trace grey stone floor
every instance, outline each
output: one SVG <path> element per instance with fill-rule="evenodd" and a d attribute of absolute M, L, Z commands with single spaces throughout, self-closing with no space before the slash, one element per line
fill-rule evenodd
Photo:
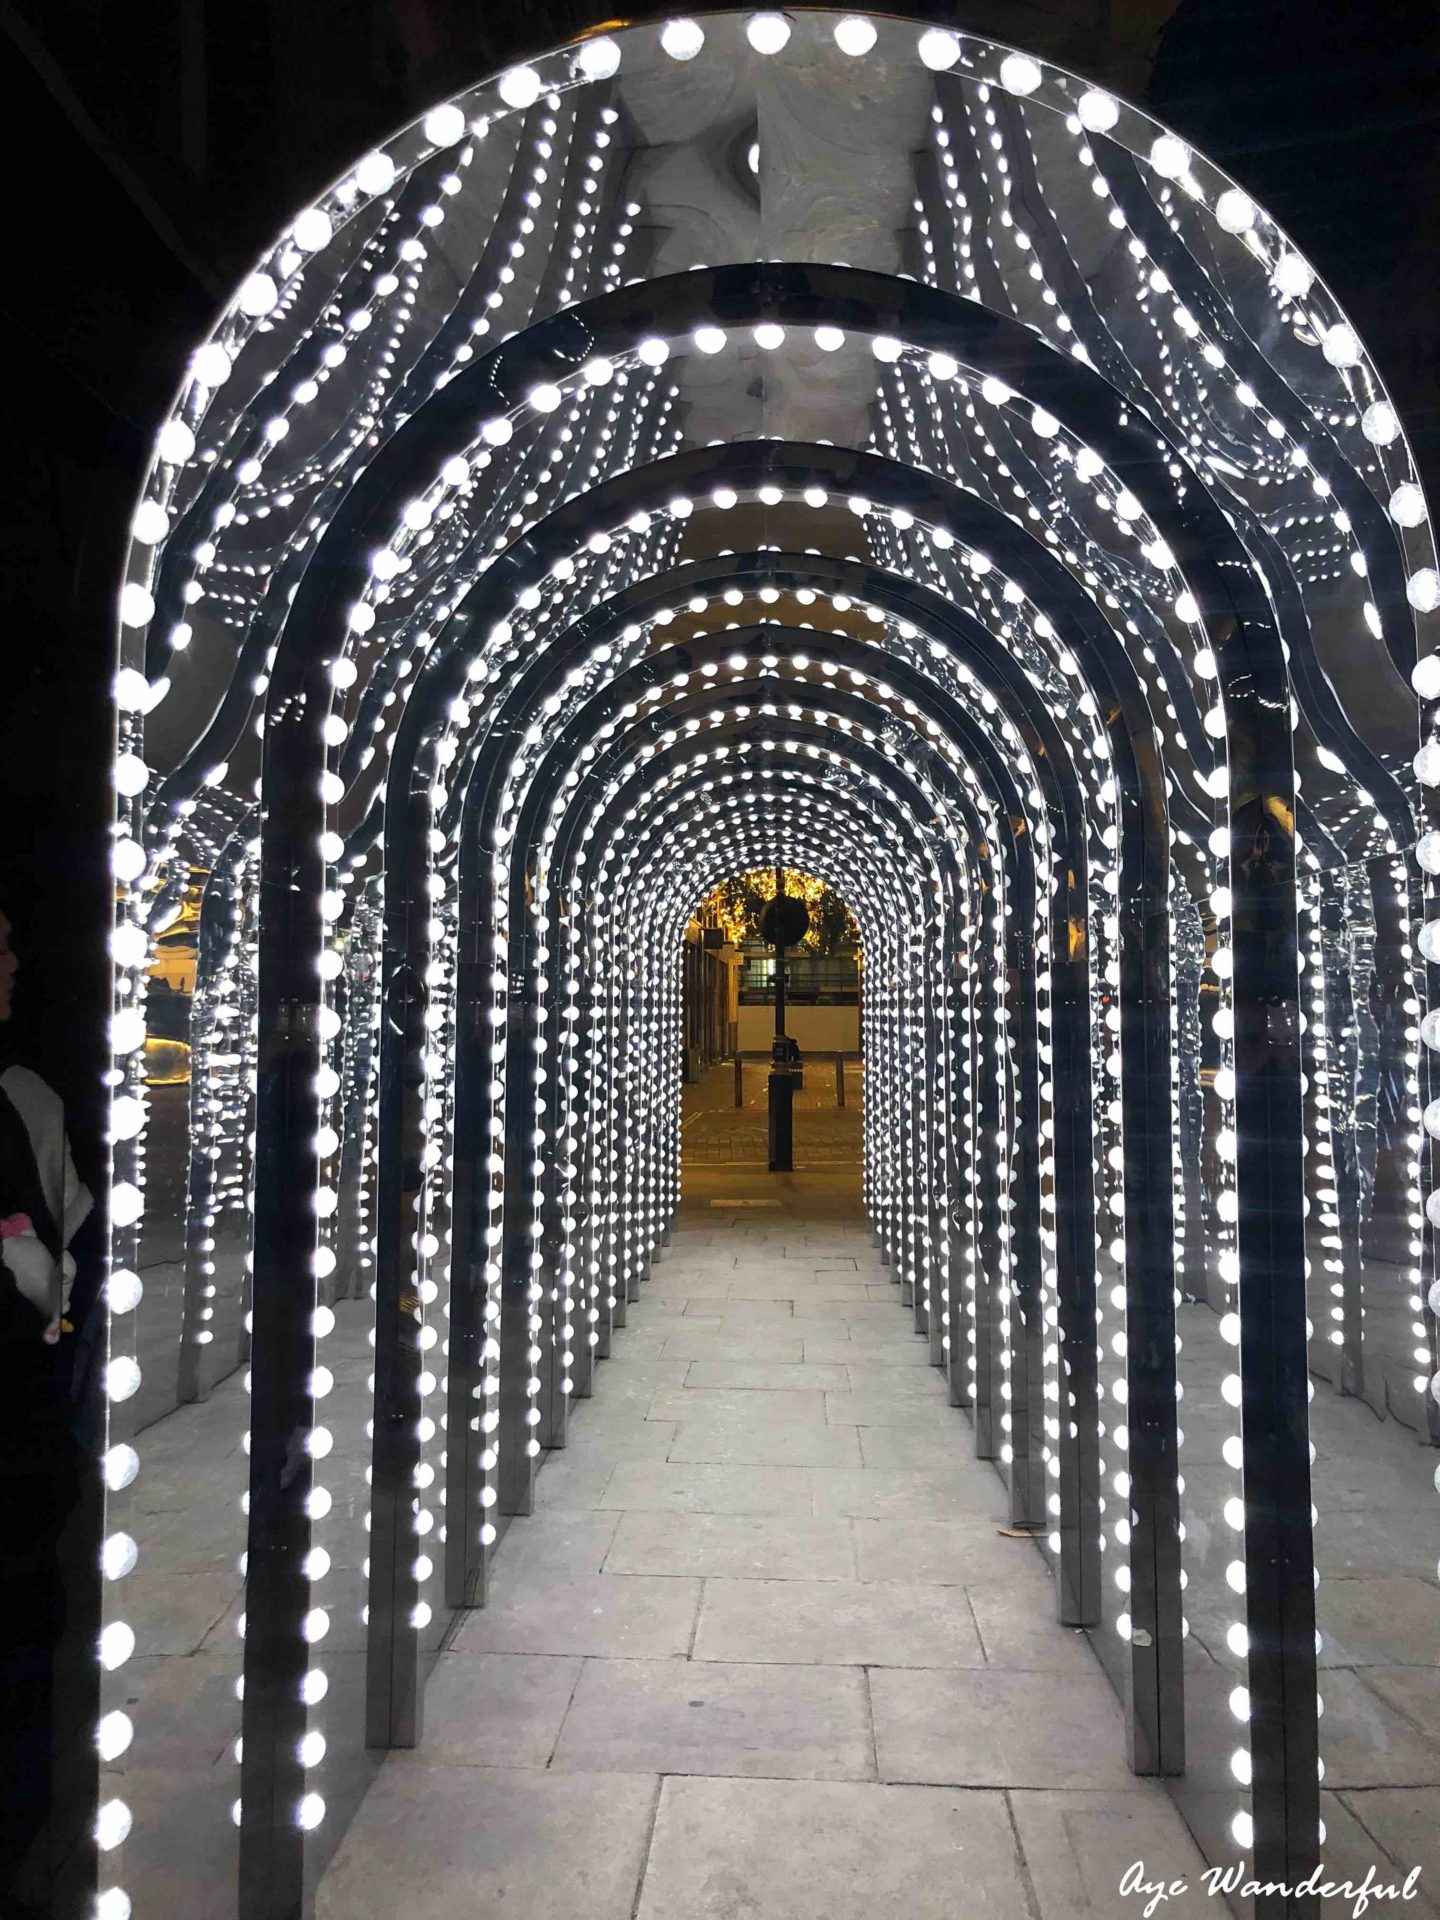
<path fill-rule="evenodd" d="M 429 1684 L 422 1749 L 384 1759 L 363 1749 L 360 1721 L 369 1307 L 343 1302 L 327 1354 L 337 1385 L 326 1414 L 337 1440 L 323 1476 L 335 1505 L 320 1534 L 330 1555 L 325 1848 L 312 1848 L 316 1872 L 380 1768 L 317 1898 L 320 1920 L 504 1915 L 539 1920 L 578 1908 L 596 1920 L 787 1920 L 877 1913 L 1094 1920 L 1139 1912 L 1116 1888 L 1132 1859 L 1193 1882 L 1201 1863 L 1168 1794 L 1125 1770 L 1120 1710 L 1083 1637 L 1056 1626 L 1038 1555 L 997 1532 L 1006 1506 L 995 1470 L 970 1458 L 971 1428 L 946 1397 L 861 1221 L 856 1175 L 859 1111 L 805 1102 L 796 1118 L 799 1173 L 785 1181 L 690 1146 L 732 1124 L 733 1076 L 723 1067 L 688 1094 L 686 1197 L 676 1234 L 574 1421 L 569 1447 L 543 1465 L 535 1513 L 502 1541 L 489 1607 L 459 1620 Z M 246 1398 L 235 1376 L 141 1434 L 142 1474 L 127 1506 L 142 1558 L 118 1596 L 138 1635 L 136 1658 L 105 1681 L 106 1705 L 135 1713 L 136 1743 L 109 1775 L 137 1816 L 123 1864 L 139 1920 L 234 1920 L 239 1577 Z M 1314 1403 L 1329 1863 L 1424 1865 L 1427 1889 L 1440 1879 L 1440 1701 L 1433 1451 L 1320 1383 Z M 1186 1810 L 1195 1817 L 1231 1741 L 1219 1568 L 1229 1550 L 1214 1517 L 1234 1477 L 1218 1468 L 1220 1351 L 1207 1309 L 1185 1318 L 1190 1648 L 1198 1668 L 1186 1710 L 1196 1763 Z M 1193 1893 L 1160 1913 L 1214 1916 L 1222 1905 Z M 1405 1912 L 1435 1920 L 1425 1898 Z"/>
<path fill-rule="evenodd" d="M 922 1920 L 1100 1920 L 1142 1905 L 1118 1896 L 1120 1875 L 1138 1857 L 1194 1882 L 1203 1864 L 1164 1790 L 1127 1772 L 1120 1706 L 1082 1636 L 1055 1625 L 1048 1578 L 1032 1545 L 1003 1537 L 1004 1493 L 992 1468 L 967 1457 L 968 1427 L 952 1409 L 849 1197 L 831 1175 L 789 1182 L 778 1217 L 709 1203 L 750 1197 L 735 1170 L 706 1169 L 589 1402 L 576 1409 L 569 1448 L 541 1470 L 536 1515 L 511 1527 L 487 1607 L 464 1618 L 428 1683 L 424 1746 L 387 1759 L 318 1892 L 320 1920 L 433 1920 L 511 1913 L 519 1920 L 848 1920 L 896 1913 Z M 1171 1916 L 1215 1911 L 1199 1894 L 1166 1904 Z"/>

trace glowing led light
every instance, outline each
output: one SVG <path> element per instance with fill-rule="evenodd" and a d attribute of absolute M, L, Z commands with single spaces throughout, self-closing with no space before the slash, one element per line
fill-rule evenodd
<path fill-rule="evenodd" d="M 592 81 L 610 78 L 620 69 L 622 57 L 618 43 L 608 37 L 599 37 L 582 43 L 576 61 L 577 68 L 585 78 Z"/>
<path fill-rule="evenodd" d="M 745 26 L 746 37 L 752 48 L 763 56 L 771 56 L 783 50 L 791 36 L 791 25 L 782 13 L 760 13 L 750 17 Z"/>
<path fill-rule="evenodd" d="M 237 298 L 241 311 L 253 317 L 262 317 L 270 313 L 277 304 L 279 296 L 275 281 L 269 273 L 258 270 L 242 283 Z"/>
<path fill-rule="evenodd" d="M 696 57 L 702 50 L 705 42 L 704 32 L 696 21 L 686 18 L 667 21 L 661 33 L 660 42 L 663 50 L 672 58 L 678 61 L 687 61 Z"/>
<path fill-rule="evenodd" d="M 1361 347 L 1357 336 L 1347 324 L 1337 323 L 1326 330 L 1322 349 L 1324 357 L 1329 364 L 1339 369 L 1348 369 L 1358 364 L 1361 358 Z"/>
<path fill-rule="evenodd" d="M 99 1638 L 98 1656 L 101 1664 L 107 1671 L 113 1671 L 126 1663 L 133 1655 L 136 1639 L 133 1629 L 125 1622 L 111 1621 L 105 1626 Z"/>
<path fill-rule="evenodd" d="M 1310 292 L 1315 277 L 1313 270 L 1300 255 L 1287 251 L 1274 266 L 1272 278 L 1277 290 L 1286 295 L 1301 299 Z"/>
<path fill-rule="evenodd" d="M 102 1546 L 101 1561 L 103 1575 L 108 1580 L 114 1581 L 124 1578 L 137 1565 L 138 1551 L 134 1538 L 124 1533 L 117 1533 L 107 1537 Z"/>
<path fill-rule="evenodd" d="M 184 464 L 194 455 L 196 445 L 193 433 L 186 423 L 178 419 L 172 419 L 164 424 L 157 438 L 156 446 L 160 458 L 170 464 Z"/>
<path fill-rule="evenodd" d="M 131 627 L 144 627 L 153 616 L 155 609 L 153 598 L 147 588 L 139 582 L 131 581 L 123 587 L 120 598 L 120 617 L 122 624 Z"/>
<path fill-rule="evenodd" d="M 1221 193 L 1216 203 L 1216 217 L 1219 224 L 1225 231 L 1236 234 L 1248 231 L 1254 226 L 1256 215 L 1255 206 L 1248 196 L 1236 188 L 1230 188 Z"/>
<path fill-rule="evenodd" d="M 119 1443 L 107 1450 L 103 1460 L 103 1472 L 106 1485 L 113 1492 L 121 1491 L 133 1483 L 139 1472 L 139 1457 L 135 1448 L 127 1443 Z"/>
<path fill-rule="evenodd" d="M 833 36 L 836 44 L 849 57 L 862 57 L 874 47 L 878 36 L 876 27 L 872 21 L 862 16 L 849 16 L 836 23 Z"/>
<path fill-rule="evenodd" d="M 1361 418 L 1362 432 L 1367 440 L 1376 445 L 1386 446 L 1391 444 L 1399 437 L 1400 423 L 1394 409 L 1388 402 L 1379 401 L 1367 406 Z"/>
<path fill-rule="evenodd" d="M 1023 54 L 1009 54 L 1001 61 L 1000 74 L 1002 85 L 1013 94 L 1024 96 L 1031 94 L 1040 86 L 1043 75 L 1040 68 L 1034 60 Z"/>
<path fill-rule="evenodd" d="M 954 66 L 960 56 L 960 45 L 957 35 L 943 29 L 932 28 L 922 34 L 918 42 L 918 52 L 923 65 L 934 71 L 944 71 Z"/>
<path fill-rule="evenodd" d="M 132 1397 L 139 1387 L 142 1373 L 138 1363 L 132 1356 L 119 1355 L 111 1358 L 106 1367 L 104 1377 L 106 1395 L 111 1402 L 122 1402 Z"/>
<path fill-rule="evenodd" d="M 374 151 L 362 158 L 355 170 L 356 182 L 360 190 L 368 195 L 376 195 L 386 193 L 394 183 L 396 176 L 395 164 L 389 155 L 381 151 Z"/>
<path fill-rule="evenodd" d="M 302 212 L 292 225 L 291 234 L 296 246 L 307 252 L 316 252 L 328 245 L 332 237 L 333 227 L 329 216 L 322 208 L 312 207 Z"/>
<path fill-rule="evenodd" d="M 1153 143 L 1149 155 L 1150 163 L 1156 172 L 1168 179 L 1177 180 L 1183 177 L 1189 169 L 1191 158 L 1190 152 L 1183 142 L 1171 135 L 1165 134 L 1158 137 Z"/>
<path fill-rule="evenodd" d="M 1112 96 L 1100 90 L 1090 89 L 1082 95 L 1077 105 L 1077 115 L 1083 127 L 1092 132 L 1109 132 L 1116 124 L 1119 117 L 1119 106 Z"/>
<path fill-rule="evenodd" d="M 1424 497 L 1419 487 L 1409 482 L 1404 482 L 1393 491 L 1389 501 L 1390 517 L 1401 527 L 1412 528 L 1423 523 L 1426 518 L 1426 507 Z"/>
<path fill-rule="evenodd" d="M 123 1844 L 131 1831 L 132 1817 L 129 1807 L 120 1799 L 113 1798 L 101 1804 L 97 1813 L 93 1831 L 97 1848 L 102 1852 L 110 1851 Z"/>
<path fill-rule="evenodd" d="M 529 65 L 510 69 L 501 75 L 497 89 L 501 99 L 509 107 L 519 110 L 528 109 L 539 97 L 543 87 L 540 77 Z"/>

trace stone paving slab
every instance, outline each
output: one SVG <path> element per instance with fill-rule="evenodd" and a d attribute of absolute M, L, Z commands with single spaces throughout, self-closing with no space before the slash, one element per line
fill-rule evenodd
<path fill-rule="evenodd" d="M 984 1666 L 986 1655 L 964 1588 L 907 1586 L 882 1588 L 853 1582 L 713 1578 L 706 1581 L 693 1659 L 933 1668 Z"/>
<path fill-rule="evenodd" d="M 502 1551 L 498 1554 L 491 1592 L 499 1593 L 558 1580 L 565 1581 L 600 1571 L 614 1538 L 620 1517 L 610 1512 L 538 1512 L 523 1525 L 513 1525 Z"/>
<path fill-rule="evenodd" d="M 861 1580 L 881 1582 L 916 1582 L 958 1585 L 1001 1581 L 1029 1592 L 1038 1611 L 1044 1612 L 1052 1590 L 1051 1578 L 1031 1540 L 1005 1538 L 994 1523 L 976 1520 L 923 1521 L 888 1518 L 853 1521 Z"/>
<path fill-rule="evenodd" d="M 749 1361 L 778 1364 L 798 1364 L 809 1359 L 808 1343 L 798 1336 L 787 1336 L 781 1333 L 741 1336 L 697 1327 L 694 1331 L 684 1330 L 667 1335 L 664 1344 L 665 1357 L 693 1361 Z"/>
<path fill-rule="evenodd" d="M 1120 1881 L 1135 1861 L 1145 1862 L 1148 1878 L 1187 1882 L 1187 1891 L 1167 1896 L 1155 1910 L 1167 1920 L 1228 1920 L 1228 1908 L 1221 1897 L 1210 1897 L 1200 1877 L 1206 1864 L 1160 1785 L 1131 1778 L 1127 1787 L 1106 1793 L 1082 1789 L 1012 1791 L 1008 1796 L 1041 1920 L 1116 1920 L 1116 1915 L 1139 1914 L 1147 1899 L 1119 1894 Z"/>
<path fill-rule="evenodd" d="M 1336 1810 L 1342 1810 L 1357 1830 L 1349 1853 L 1359 1862 L 1391 1860 L 1402 1876 L 1417 1863 L 1423 1869 L 1417 1899 L 1390 1909 L 1404 1914 L 1407 1920 L 1432 1920 L 1440 1911 L 1440 1787 L 1408 1789 L 1382 1788 L 1323 1795 L 1324 1815 L 1330 1828 L 1337 1825 Z"/>
<path fill-rule="evenodd" d="M 486 1606 L 462 1617 L 452 1644 L 456 1650 L 547 1654 L 608 1655 L 633 1658 L 684 1655 L 689 1649 L 700 1598 L 699 1579 L 627 1576 L 603 1572 L 568 1582 L 525 1587 L 491 1598 Z"/>
<path fill-rule="evenodd" d="M 614 1573 L 853 1581 L 856 1572 L 851 1523 L 846 1520 L 692 1512 L 637 1512 L 624 1514 L 605 1564 Z"/>
<path fill-rule="evenodd" d="M 636 1920 L 890 1920 L 1025 1920 L 1028 1911 L 1024 1877 L 1003 1795 L 862 1784 L 714 1779 L 668 1779 L 664 1782 Z"/>
<path fill-rule="evenodd" d="M 512 1915 L 518 1920 L 631 1920 L 635 1893 L 649 1841 L 658 1789 L 656 1778 L 609 1771 L 600 1779 L 573 1772 L 500 1770 L 432 1765 L 418 1755 L 393 1756 L 370 1789 L 361 1815 L 343 1842 L 318 1891 L 315 1920 L 459 1920 L 460 1916 Z"/>
<path fill-rule="evenodd" d="M 611 1473 L 599 1505 L 631 1512 L 701 1512 L 713 1514 L 813 1514 L 816 1470 L 800 1467 L 771 1467 L 761 1474 L 746 1466 L 643 1461 L 618 1465 Z"/>
<path fill-rule="evenodd" d="M 1050 1673 L 876 1669 L 870 1675 L 878 1771 L 882 1780 L 972 1786 L 1093 1789 L 1127 1787 L 1133 1780 L 1125 1759 L 1124 1722 L 1117 1696 L 1097 1665 L 1090 1674 L 1069 1675 L 1061 1686 Z"/>
<path fill-rule="evenodd" d="M 1083 1635 L 1056 1626 L 1050 1577 L 1032 1544 L 1001 1537 L 1009 1496 L 993 1465 L 974 1459 L 973 1435 L 855 1214 L 855 1196 L 826 1174 L 775 1181 L 759 1170 L 689 1169 L 681 1224 L 596 1374 L 594 1397 L 572 1406 L 568 1447 L 541 1463 L 533 1518 L 514 1520 L 499 1547 L 487 1605 L 461 1618 L 430 1679 L 423 1748 L 389 1757 L 324 1883 L 316 1920 L 481 1920 L 870 1920 L 1128 1920 L 1117 1882 L 1132 1850 L 1187 1862 L 1194 1850 L 1164 1791 L 1128 1774 L 1120 1708 Z M 784 1212 L 709 1211 L 710 1195 L 737 1197 L 761 1183 L 783 1195 Z M 1394 1799 L 1388 1818 L 1397 1836 L 1416 1833 L 1421 1812 Z M 1386 1713 L 1389 1675 L 1376 1665 L 1370 1698 Z"/>
<path fill-rule="evenodd" d="M 904 1367 L 908 1370 L 928 1370 L 930 1366 L 927 1348 L 918 1335 L 905 1343 L 883 1341 L 862 1332 L 862 1339 L 868 1342 L 868 1351 L 853 1339 L 832 1340 L 820 1335 L 803 1339 L 803 1356 L 806 1363 L 843 1365 L 848 1367 L 857 1362 L 862 1366 L 881 1365 L 890 1368 Z"/>
<path fill-rule="evenodd" d="M 551 1764 L 555 1769 L 835 1779 L 874 1778 L 874 1758 L 864 1674 L 851 1669 L 806 1665 L 783 1666 L 700 1662 L 592 1660 L 581 1675 Z"/>
<path fill-rule="evenodd" d="M 736 1389 L 687 1385 L 679 1387 L 663 1387 L 656 1390 L 651 1401 L 649 1417 L 661 1421 L 685 1421 L 705 1419 L 739 1420 L 760 1425 L 825 1425 L 827 1396 L 821 1392 L 792 1389 L 757 1393 Z"/>
<path fill-rule="evenodd" d="M 682 1420 L 668 1451 L 668 1458 L 675 1461 L 760 1466 L 860 1466 L 861 1458 L 858 1429 L 813 1421 L 801 1424 L 757 1423 L 739 1413 L 733 1416 Z"/>
<path fill-rule="evenodd" d="M 422 1750 L 426 1764 L 499 1768 L 544 1768 L 550 1759 L 584 1662 L 579 1657 L 445 1651 L 439 1657 L 427 1682 Z"/>
<path fill-rule="evenodd" d="M 702 1388 L 768 1392 L 790 1390 L 825 1393 L 848 1392 L 851 1386 L 849 1370 L 842 1366 L 728 1359 L 701 1360 L 693 1361 L 683 1383 L 687 1390 Z"/>
<path fill-rule="evenodd" d="M 1319 1658 L 1320 1667 L 1413 1665 L 1419 1667 L 1432 1667 L 1437 1657 L 1437 1593 L 1434 1581 L 1405 1574 L 1323 1580 L 1317 1596 L 1317 1620 L 1324 1642 Z"/>
<path fill-rule="evenodd" d="M 993 1475 L 987 1477 L 920 1469 L 866 1467 L 815 1470 L 811 1478 L 813 1509 L 817 1516 L 832 1515 L 863 1519 L 892 1519 L 907 1525 L 926 1520 L 971 1520 L 1003 1526 L 1008 1506 L 1004 1489 Z"/>

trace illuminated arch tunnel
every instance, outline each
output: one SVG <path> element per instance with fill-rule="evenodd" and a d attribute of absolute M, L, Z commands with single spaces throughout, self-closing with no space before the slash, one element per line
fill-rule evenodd
<path fill-rule="evenodd" d="M 1164 1778 L 1207 1860 L 1298 1884 L 1321 1857 L 1324 1465 L 1312 1467 L 1311 1400 L 1383 1408 L 1419 1463 L 1438 1438 L 1430 1220 L 1433 923 L 1437 576 L 1423 498 L 1379 376 L 1319 277 L 1239 187 L 1134 108 L 1024 54 L 937 27 L 790 8 L 597 33 L 432 109 L 293 220 L 193 357 L 139 502 L 120 608 L 114 1144 L 106 1689 L 125 1687 L 127 1586 L 145 1575 L 145 1456 L 156 1416 L 247 1380 L 238 1764 L 228 1760 L 234 1910 L 251 1920 L 301 1913 L 383 1749 L 421 1743 L 425 1681 L 443 1633 L 484 1596 L 577 1398 L 604 1399 L 606 1358 L 669 1238 L 680 1191 L 681 937 L 701 897 L 737 871 L 780 864 L 825 879 L 853 908 L 865 951 L 864 1201 L 879 1249 L 954 1409 L 951 1449 L 993 1461 L 1053 1580 L 1055 1627 L 1084 1628 L 1121 1700 L 1134 1771 Z M 175 1321 L 157 1389 L 144 1333 L 157 1204 L 147 1188 L 145 968 L 201 874 Z M 103 1920 L 131 1913 L 125 1859 L 164 1851 L 125 1786 L 154 1729 L 111 1697 L 100 1727 Z M 326 1345 L 373 1308 L 373 1357 Z M 1259 1914 L 1319 1912 L 1304 1894 L 1258 1897 Z"/>

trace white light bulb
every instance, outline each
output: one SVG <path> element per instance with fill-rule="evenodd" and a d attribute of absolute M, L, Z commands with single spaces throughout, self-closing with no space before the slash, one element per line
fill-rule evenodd
<path fill-rule="evenodd" d="M 134 1482 L 139 1470 L 139 1457 L 135 1448 L 127 1443 L 118 1443 L 107 1451 L 103 1459 L 103 1474 L 107 1488 L 116 1492 L 123 1490 Z"/>
<path fill-rule="evenodd" d="M 1177 180 L 1183 177 L 1189 168 L 1191 156 L 1188 148 L 1176 136 L 1165 134 L 1160 136 L 1153 142 L 1150 153 L 1150 163 L 1156 172 L 1169 179 Z"/>
<path fill-rule="evenodd" d="M 1222 229 L 1233 234 L 1244 232 L 1253 227 L 1256 215 L 1255 206 L 1248 196 L 1235 187 L 1223 191 L 1216 203 L 1216 218 Z"/>
<path fill-rule="evenodd" d="M 528 108 L 538 99 L 542 89 L 540 77 L 532 67 L 518 66 L 502 74 L 497 85 L 497 90 L 502 101 L 511 108 L 521 110 Z"/>
<path fill-rule="evenodd" d="M 132 536 L 143 545 L 156 545 L 165 538 L 169 530 L 169 515 L 159 501 L 145 500 L 137 508 L 131 522 Z"/>
<path fill-rule="evenodd" d="M 586 80 L 595 81 L 611 77 L 620 69 L 622 59 L 620 46 L 612 39 L 606 36 L 589 40 L 582 44 L 576 60 L 577 68 Z"/>
<path fill-rule="evenodd" d="M 141 1381 L 141 1368 L 133 1356 L 118 1355 L 111 1358 L 105 1368 L 105 1389 L 108 1399 L 114 1404 L 130 1399 L 138 1389 Z"/>
<path fill-rule="evenodd" d="M 877 39 L 877 30 L 872 21 L 862 16 L 849 16 L 837 23 L 834 29 L 834 40 L 839 49 L 850 57 L 861 57 L 872 49 Z"/>
<path fill-rule="evenodd" d="M 1015 53 L 1006 56 L 1001 62 L 1000 73 L 1001 83 L 1011 93 L 1026 97 L 1039 87 L 1043 76 L 1039 65 L 1027 55 Z"/>
<path fill-rule="evenodd" d="M 277 303 L 279 297 L 276 282 L 268 272 L 258 271 L 249 276 L 241 285 L 238 295 L 238 305 L 244 313 L 252 317 L 262 317 L 270 313 Z"/>
<path fill-rule="evenodd" d="M 355 172 L 356 183 L 360 190 L 368 195 L 384 193 L 394 184 L 397 169 L 389 154 L 377 150 L 363 157 L 357 165 Z"/>
<path fill-rule="evenodd" d="M 327 246 L 332 236 L 332 222 L 323 209 L 312 207 L 301 213 L 292 226 L 291 233 L 296 246 L 307 252 L 315 252 Z"/>
<path fill-rule="evenodd" d="M 681 18 L 667 22 L 661 31 L 660 44 L 668 56 L 678 61 L 688 61 L 696 57 L 703 49 L 705 36 L 700 24 L 691 19 Z"/>
<path fill-rule="evenodd" d="M 1301 256 L 1293 252 L 1287 252 L 1281 256 L 1273 271 L 1272 278 L 1277 290 L 1291 297 L 1302 298 L 1310 292 L 1315 277 L 1313 269 Z"/>
<path fill-rule="evenodd" d="M 791 37 L 791 27 L 787 17 L 778 13 L 760 13 L 750 17 L 746 24 L 746 37 L 751 47 L 762 56 L 772 56 L 783 50 Z"/>
<path fill-rule="evenodd" d="M 105 1626 L 99 1638 L 98 1654 L 101 1665 L 108 1671 L 114 1671 L 132 1657 L 136 1643 L 134 1631 L 127 1623 L 112 1621 Z"/>
<path fill-rule="evenodd" d="M 957 35 L 943 29 L 931 28 L 920 36 L 917 49 L 922 63 L 932 71 L 944 71 L 954 66 L 960 56 L 960 45 Z"/>
<path fill-rule="evenodd" d="M 1404 482 L 1392 493 L 1389 503 L 1389 513 L 1396 524 L 1404 528 L 1412 528 L 1423 523 L 1426 517 L 1426 504 L 1420 488 L 1412 483 Z"/>
<path fill-rule="evenodd" d="M 118 1709 L 103 1716 L 96 1727 L 96 1742 L 102 1761 L 108 1763 L 116 1759 L 128 1749 L 133 1739 L 133 1724 L 127 1714 Z"/>
<path fill-rule="evenodd" d="M 105 1802 L 99 1807 L 93 1829 L 96 1845 L 101 1852 L 110 1851 L 124 1843 L 131 1830 L 132 1816 L 126 1803 L 116 1798 Z"/>
<path fill-rule="evenodd" d="M 193 433 L 185 422 L 176 418 L 165 423 L 157 437 L 156 445 L 158 456 L 168 464 L 184 464 L 193 456 L 196 444 Z"/>
<path fill-rule="evenodd" d="M 1119 115 L 1119 107 L 1113 97 L 1101 90 L 1092 89 L 1083 94 L 1077 105 L 1077 115 L 1083 127 L 1092 132 L 1108 132 L 1116 125 Z"/>

